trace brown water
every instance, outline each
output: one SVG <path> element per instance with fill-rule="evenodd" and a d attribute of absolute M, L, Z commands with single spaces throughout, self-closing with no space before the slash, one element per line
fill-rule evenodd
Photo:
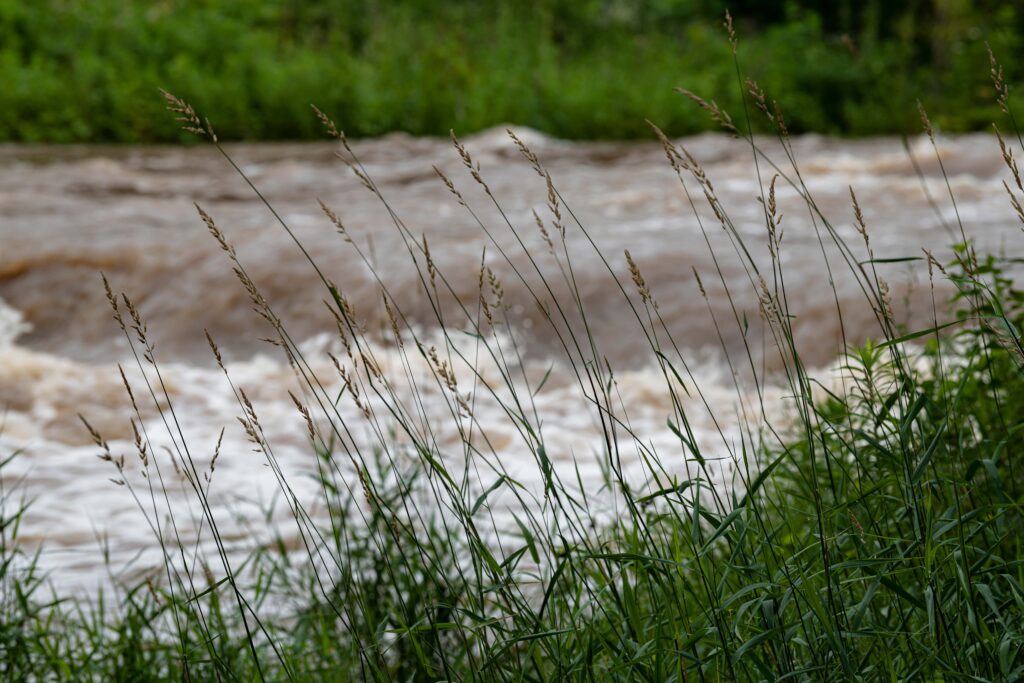
<path fill-rule="evenodd" d="M 224 255 L 196 215 L 193 202 L 203 205 L 237 248 L 239 258 L 296 339 L 304 339 L 318 375 L 335 376 L 323 352 L 331 325 L 321 301 L 325 294 L 304 256 L 239 177 L 212 148 L 36 147 L 0 147 L 0 407 L 4 412 L 0 456 L 23 450 L 4 478 L 25 477 L 24 490 L 36 500 L 24 529 L 26 539 L 47 542 L 45 560 L 61 581 L 90 584 L 99 566 L 98 537 L 107 537 L 114 564 L 153 562 L 152 531 L 124 488 L 115 486 L 76 414 L 82 413 L 104 433 L 115 452 L 132 452 L 128 401 L 115 365 L 123 362 L 133 385 L 144 379 L 110 315 L 98 272 L 132 297 L 146 319 L 176 412 L 197 460 L 208 460 L 221 428 L 227 427 L 212 490 L 229 532 L 240 546 L 268 531 L 255 512 L 273 498 L 275 480 L 234 419 L 239 410 L 221 373 L 213 365 L 202 331 L 207 327 L 225 351 L 233 378 L 250 392 L 283 464 L 297 474 L 313 467 L 304 427 L 286 393 L 297 384 L 282 356 L 260 340 L 270 330 L 253 312 Z M 629 248 L 659 302 L 659 310 L 720 414 L 730 414 L 739 402 L 724 365 L 716 331 L 691 269 L 700 271 L 730 354 L 744 347 L 724 290 L 729 289 L 761 354 L 757 300 L 727 238 L 702 200 L 695 215 L 657 144 L 567 143 L 520 131 L 546 164 L 565 201 L 625 283 L 630 281 L 622 251 Z M 523 347 L 525 372 L 537 380 L 552 366 L 552 378 L 538 397 L 550 455 L 562 465 L 581 460 L 585 476 L 599 478 L 597 421 L 566 373 L 555 333 L 538 312 L 531 295 L 471 216 L 455 202 L 430 168 L 435 163 L 453 178 L 515 266 L 526 270 L 532 253 L 549 273 L 557 273 L 530 212 L 547 216 L 545 183 L 523 161 L 502 131 L 490 131 L 465 140 L 525 249 L 472 180 L 447 141 L 394 136 L 354 145 L 387 200 L 414 233 L 426 234 L 435 261 L 464 301 L 476 302 L 481 254 L 503 282 L 512 322 L 509 333 Z M 404 314 L 429 338 L 436 321 L 399 234 L 382 206 L 338 161 L 330 144 L 229 145 L 228 150 L 362 315 L 385 363 L 401 359 L 376 331 L 383 320 L 376 278 L 318 210 L 317 197 L 333 207 L 368 254 Z M 957 216 L 927 139 L 910 142 L 936 206 L 932 206 L 899 140 L 843 141 L 804 136 L 794 143 L 804 180 L 831 224 L 863 255 L 852 221 L 848 187 L 854 187 L 864 209 L 876 257 L 919 256 L 924 246 L 946 260 Z M 875 335 L 874 315 L 828 239 L 794 190 L 780 181 L 777 198 L 784 217 L 783 264 L 799 343 L 809 361 L 825 368 L 841 349 L 843 332 L 851 343 Z M 634 431 L 669 455 L 680 448 L 664 425 L 671 407 L 638 337 L 635 318 L 581 230 L 569 218 L 567 239 L 577 285 L 601 354 L 618 369 L 619 387 Z M 1004 171 L 995 139 L 980 135 L 940 140 L 941 154 L 965 229 L 984 251 L 1019 250 L 1019 226 L 1000 184 Z M 711 135 L 684 141 L 703 165 L 744 240 L 761 263 L 768 265 L 763 216 L 750 148 L 743 142 Z M 919 262 L 882 266 L 893 287 L 897 316 L 924 322 L 932 315 L 925 271 Z M 516 432 L 496 403 L 481 399 L 476 413 L 492 441 L 495 456 L 526 479 L 537 479 Z M 695 423 L 707 449 L 723 453 L 722 476 L 728 478 L 728 444 L 740 434 L 728 419 L 721 434 L 707 415 Z M 158 458 L 179 436 L 163 427 L 156 410 L 143 407 L 149 439 Z M 840 327 L 821 250 L 833 267 L 844 326 Z M 700 216 L 724 274 L 719 278 L 696 216 Z M 769 391 L 769 410 L 783 410 L 782 391 Z M 173 496 L 172 503 L 186 515 L 188 496 Z M 457 447 L 457 430 L 452 425 L 440 429 Z M 313 485 L 298 477 L 300 492 L 313 497 Z M 350 405 L 347 416 L 359 430 L 360 414 Z M 446 299 L 444 314 L 455 319 L 455 301 Z M 555 287 L 555 296 L 567 301 L 568 291 Z"/>

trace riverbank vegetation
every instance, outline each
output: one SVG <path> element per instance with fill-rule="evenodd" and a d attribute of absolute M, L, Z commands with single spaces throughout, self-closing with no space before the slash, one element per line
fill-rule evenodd
<path fill-rule="evenodd" d="M 744 2 L 665 0 L 655 2 L 544 0 L 527 3 L 505 0 L 437 2 L 422 0 L 318 0 L 314 2 L 150 0 L 0 0 L 0 140 L 28 142 L 170 142 L 188 139 L 161 116 L 153 97 L 158 87 L 188 94 L 198 109 L 217 113 L 221 139 L 316 139 L 320 134 L 303 110 L 311 102 L 332 113 L 349 136 L 375 136 L 398 130 L 418 135 L 445 135 L 451 127 L 466 133 L 505 123 L 524 125 L 561 138 L 644 138 L 648 133 L 643 118 L 657 120 L 669 136 L 713 129 L 714 123 L 680 102 L 674 87 L 719 94 L 721 105 L 733 111 L 739 104 L 727 47 L 718 39 L 722 14 L 727 6 L 739 17 L 740 55 L 748 71 L 786 110 L 791 132 L 865 135 L 916 132 L 915 100 L 921 99 L 945 132 L 985 129 L 996 113 L 984 42 L 1005 58 L 1006 79 L 1013 85 L 1024 78 L 1024 68 L 1011 58 L 1024 46 L 1024 16 L 1015 2 L 944 0 L 893 2 Z"/>
<path fill-rule="evenodd" d="M 541 160 L 519 139 L 509 142 L 534 169 L 548 210 L 528 229 L 540 231 L 550 249 L 516 261 L 504 246 L 526 226 L 481 223 L 481 236 L 505 271 L 529 284 L 599 427 L 604 486 L 591 489 L 546 450 L 544 414 L 536 407 L 545 379 L 522 374 L 514 335 L 506 333 L 501 281 L 483 262 L 476 297 L 460 297 L 431 258 L 428 243 L 410 230 L 328 115 L 314 112 L 357 181 L 380 200 L 382 215 L 401 235 L 426 299 L 439 313 L 434 337 L 407 323 L 381 275 L 380 303 L 351 302 L 326 273 L 319 293 L 337 320 L 337 369 L 345 390 L 328 392 L 213 216 L 197 211 L 267 327 L 271 342 L 289 361 L 303 390 L 294 397 L 296 428 L 307 432 L 321 496 L 315 509 L 295 495 L 252 402 L 237 386 L 239 419 L 263 461 L 273 468 L 294 524 L 292 534 L 239 560 L 206 501 L 216 480 L 215 456 L 174 437 L 174 452 L 151 451 L 147 428 L 180 433 L 155 350 L 129 294 L 107 284 L 112 311 L 146 380 L 127 387 L 133 406 L 152 401 L 163 420 L 124 415 L 135 426 L 136 452 L 116 453 L 82 415 L 117 495 L 136 495 L 165 563 L 159 571 L 96 602 L 52 599 L 36 561 L 17 543 L 18 519 L 30 514 L 6 482 L 0 533 L 0 664 L 6 677 L 123 680 L 799 680 L 1019 680 L 1024 674 L 1024 593 L 1021 507 L 1024 471 L 1017 463 L 1024 424 L 1024 296 L 1009 276 L 1017 260 L 975 252 L 968 223 L 954 222 L 955 249 L 876 256 L 854 187 L 848 217 L 825 216 L 800 173 L 784 117 L 755 83 L 737 79 L 742 106 L 732 114 L 699 97 L 697 108 L 724 127 L 756 115 L 777 134 L 783 154 L 769 158 L 751 137 L 751 159 L 762 175 L 763 240 L 738 229 L 697 158 L 653 128 L 704 230 L 726 231 L 733 248 L 714 259 L 738 261 L 760 303 L 758 311 L 737 310 L 713 324 L 753 329 L 745 354 L 722 347 L 723 360 L 735 374 L 738 423 L 721 428 L 714 448 L 703 447 L 692 431 L 696 411 L 721 415 L 659 317 L 658 301 L 680 293 L 652 291 L 631 254 L 599 254 L 622 294 L 614 304 L 634 311 L 636 346 L 662 374 L 673 447 L 656 449 L 651 434 L 635 433 L 573 281 L 574 243 L 597 249 Z M 839 306 L 832 275 L 854 278 L 877 324 L 876 341 L 848 349 L 829 380 L 804 365 L 787 294 L 787 258 L 775 191 L 785 185 L 798 193 L 821 235 L 821 296 Z M 935 294 L 928 327 L 908 330 L 893 312 L 889 270 L 910 265 L 928 288 L 953 290 L 952 302 Z M 484 399 L 501 405 L 539 484 L 524 485 L 494 453 L 473 408 Z M 466 164 L 462 177 L 439 176 L 458 208 L 476 215 L 484 203 L 501 208 L 471 154 L 453 135 L 453 150 Z M 990 82 L 1003 123 L 1008 198 L 1023 221 L 1024 186 L 1015 160 L 1022 146 L 997 63 Z M 189 133 L 217 146 L 212 126 L 186 102 L 167 93 L 164 103 Z M 196 517 L 175 517 L 162 492 L 171 476 L 181 476 L 192 492 Z M 386 363 L 366 329 L 365 309 L 378 308 L 399 363 Z M 710 283 L 732 301 L 722 270 L 696 273 L 691 296 L 707 295 Z M 325 223 L 339 230 L 339 247 L 363 251 L 334 208 L 324 205 Z M 763 409 L 769 386 L 781 386 L 787 397 L 784 418 Z M 441 295 L 461 300 L 459 319 L 441 316 Z M 923 108 L 914 115 L 935 145 L 934 126 Z M 757 361 L 758 346 L 775 360 L 771 374 Z M 854 225 L 853 241 L 837 229 L 838 221 Z M 562 300 L 548 295 L 562 286 L 572 294 Z M 200 546 L 179 539 L 196 534 L 207 541 Z M 455 447 L 438 435 L 456 430 Z M 955 207 L 953 189 L 940 201 Z"/>

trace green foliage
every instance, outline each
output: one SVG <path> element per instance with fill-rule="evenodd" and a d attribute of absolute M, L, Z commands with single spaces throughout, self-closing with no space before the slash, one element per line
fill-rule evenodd
<path fill-rule="evenodd" d="M 0 140 L 32 142 L 145 142 L 182 140 L 179 130 L 162 115 L 154 93 L 161 87 L 183 96 L 218 119 L 221 139 L 314 138 L 318 128 L 306 109 L 311 102 L 331 113 L 351 136 L 379 135 L 391 131 L 443 136 L 451 127 L 466 133 L 502 123 L 524 124 L 563 138 L 635 138 L 649 135 L 643 118 L 655 119 L 670 135 L 708 130 L 710 122 L 679 103 L 676 85 L 701 94 L 723 92 L 734 76 L 721 30 L 722 2 L 669 0 L 650 3 L 545 1 L 526 4 L 506 0 L 445 2 L 348 0 L 203 2 L 199 0 L 39 0 L 0 0 Z M 1021 47 L 1020 15 L 1008 1 L 981 10 L 949 3 L 818 3 L 736 5 L 741 57 L 770 96 L 778 99 L 792 130 L 862 135 L 917 130 L 912 104 L 919 98 L 932 110 L 945 112 L 935 123 L 952 132 L 985 127 L 994 114 L 984 41 L 1005 59 L 1011 84 L 1022 79 L 1020 68 L 1011 58 Z M 739 101 L 735 95 L 720 102 L 735 111 Z"/>

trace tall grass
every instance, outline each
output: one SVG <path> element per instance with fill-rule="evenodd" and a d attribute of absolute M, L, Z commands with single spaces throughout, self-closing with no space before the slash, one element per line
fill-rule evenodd
<path fill-rule="evenodd" d="M 209 501 L 217 457 L 186 442 L 144 322 L 129 297 L 105 283 L 115 320 L 133 350 L 143 383 L 126 383 L 142 480 L 124 476 L 125 460 L 88 426 L 121 494 L 134 496 L 164 558 L 162 576 L 90 604 L 48 601 L 33 558 L 22 555 L 15 537 L 23 510 L 5 489 L 2 529 L 2 667 L 10 678 L 249 680 L 890 680 L 923 679 L 1019 680 L 1024 675 L 1021 468 L 1016 465 L 1024 414 L 1023 296 L 1005 271 L 1008 260 L 976 253 L 966 224 L 948 260 L 925 253 L 898 259 L 922 269 L 932 290 L 932 325 L 907 331 L 895 317 L 884 268 L 895 259 L 875 256 L 858 198 L 851 189 L 851 209 L 861 242 L 847 242 L 806 185 L 782 114 L 750 80 L 734 64 L 744 107 L 732 116 L 695 94 L 691 98 L 733 132 L 749 129 L 748 117 L 761 116 L 775 129 L 783 155 L 770 158 L 758 138 L 746 137 L 758 173 L 768 254 L 739 231 L 696 157 L 652 126 L 704 235 L 723 229 L 732 251 L 710 254 L 716 269 L 696 274 L 692 292 L 655 292 L 632 255 L 602 254 L 538 156 L 513 135 L 511 142 L 535 171 L 550 214 L 536 221 L 550 253 L 531 252 L 467 147 L 451 136 L 467 178 L 438 178 L 479 225 L 492 261 L 481 261 L 476 300 L 460 298 L 423 238 L 412 232 L 331 118 L 314 110 L 354 177 L 376 198 L 402 243 L 437 322 L 429 332 L 409 323 L 382 273 L 377 275 L 388 339 L 383 344 L 364 329 L 369 302 L 351 302 L 296 239 L 323 283 L 321 292 L 337 323 L 336 378 L 319 375 L 212 215 L 196 207 L 303 389 L 291 398 L 316 457 L 320 501 L 314 508 L 294 491 L 250 398 L 233 379 L 214 338 L 209 345 L 238 401 L 239 421 L 275 476 L 298 538 L 238 556 L 228 545 Z M 853 277 L 877 322 L 877 339 L 847 349 L 830 380 L 805 365 L 787 293 L 808 283 L 787 280 L 787 250 L 775 191 L 784 184 L 800 195 L 821 243 L 823 291 L 841 315 L 835 277 Z M 602 487 L 586 484 L 577 463 L 549 450 L 538 396 L 546 379 L 529 376 L 510 327 L 500 279 L 488 262 L 522 282 L 542 312 L 601 437 Z M 633 425 L 576 284 L 577 252 L 568 237 L 596 255 L 636 321 L 629 333 L 662 377 L 674 447 L 659 448 Z M 720 264 L 739 263 L 759 302 L 764 337 L 744 334 L 741 354 L 722 341 L 722 355 L 735 378 L 735 417 L 703 391 L 693 364 L 659 315 L 659 298 L 708 294 L 704 282 L 718 281 L 727 305 L 708 306 L 715 330 L 748 324 Z M 536 472 L 533 485 L 498 457 L 476 408 L 485 402 L 499 407 Z M 288 234 L 291 229 L 220 146 L 211 124 L 184 101 L 166 93 L 167 104 L 188 130 L 213 143 Z M 1014 137 L 1003 145 L 1010 199 L 1017 208 L 1024 193 L 1013 152 L 1022 142 L 993 60 L 994 83 Z M 181 474 L 198 511 L 193 519 L 176 516 L 167 495 L 168 479 Z M 321 204 L 326 218 L 376 275 L 373 263 L 334 208 Z M 766 408 L 766 393 L 780 385 L 788 397 L 783 419 Z M 707 413 L 721 438 L 710 448 L 694 429 Z M 172 453 L 150 451 L 149 430 L 167 430 Z M 934 293 L 943 279 L 956 291 L 950 306 Z M 161 419 L 145 421 L 139 403 L 152 401 Z M 778 360 L 770 374 L 757 359 L 762 350 Z M 503 218 L 496 226 L 479 219 L 487 208 Z M 526 252 L 522 259 L 508 252 L 508 236 Z M 936 136 L 922 108 L 922 122 L 934 145 Z M 456 317 L 441 301 L 457 301 Z"/>

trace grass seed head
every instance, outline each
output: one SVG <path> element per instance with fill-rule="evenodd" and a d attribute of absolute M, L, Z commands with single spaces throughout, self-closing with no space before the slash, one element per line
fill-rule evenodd
<path fill-rule="evenodd" d="M 438 166 L 434 165 L 432 168 L 448 189 L 456 198 L 460 205 L 465 206 L 467 205 L 460 191 L 458 191 L 451 180 Z"/>
<path fill-rule="evenodd" d="M 536 210 L 532 210 L 532 213 L 534 220 L 543 239 L 547 245 L 550 252 L 554 253 L 554 245 L 549 233 L 543 221 L 540 217 Z"/>
<path fill-rule="evenodd" d="M 734 27 L 733 19 L 729 10 L 726 9 L 724 17 L 723 25 L 726 30 L 733 55 L 736 55 L 737 51 L 737 40 Z"/>
<path fill-rule="evenodd" d="M 675 88 L 676 92 L 696 103 L 702 109 L 708 113 L 712 119 L 724 129 L 738 136 L 738 131 L 729 114 L 720 108 L 714 100 L 709 101 L 684 88 Z"/>
<path fill-rule="evenodd" d="M 1005 164 L 1010 171 L 1017 187 L 1020 191 L 1024 192 L 1024 183 L 1022 183 L 1021 174 L 1012 149 L 1006 143 L 998 127 L 993 122 L 993 128 L 995 132 L 1003 160 Z"/>
<path fill-rule="evenodd" d="M 695 267 L 691 267 L 699 290 L 701 294 L 706 300 L 707 294 L 699 274 Z"/>
<path fill-rule="evenodd" d="M 643 302 L 647 303 L 651 301 L 651 293 L 639 268 L 631 255 L 630 251 L 627 248 L 624 252 L 632 279 L 640 294 Z"/>
<path fill-rule="evenodd" d="M 182 129 L 202 137 L 206 137 L 216 144 L 218 140 L 208 120 L 201 120 L 191 105 L 162 88 L 158 90 L 164 99 L 167 109 L 176 115 L 175 120 L 182 124 Z"/>
<path fill-rule="evenodd" d="M 934 145 L 935 140 L 935 134 L 934 129 L 925 109 L 919 99 L 917 102 L 917 108 L 922 124 L 924 130 Z"/>
<path fill-rule="evenodd" d="M 328 218 L 335 227 L 339 235 L 341 235 L 346 242 L 350 243 L 353 242 L 339 216 L 319 198 L 317 200 L 322 211 Z"/>
<path fill-rule="evenodd" d="M 536 173 L 542 177 L 545 177 L 545 172 L 536 154 L 510 129 L 506 129 L 506 131 L 523 156 L 528 160 Z"/>
<path fill-rule="evenodd" d="M 312 104 L 310 106 L 318 119 L 323 125 L 327 133 L 332 137 L 345 142 L 347 147 L 347 140 L 344 133 L 338 129 L 332 119 L 331 119 L 321 110 L 316 106 Z"/>
<path fill-rule="evenodd" d="M 768 119 L 774 123 L 772 112 L 768 108 L 763 90 L 755 80 L 748 78 L 746 82 L 747 89 L 757 107 Z"/>
<path fill-rule="evenodd" d="M 986 41 L 986 49 L 989 57 L 990 65 L 990 73 L 996 94 L 996 99 L 1000 108 L 1004 113 L 1009 114 L 1008 99 L 1008 88 L 1004 76 L 1003 68 L 997 61 L 991 48 Z"/>

